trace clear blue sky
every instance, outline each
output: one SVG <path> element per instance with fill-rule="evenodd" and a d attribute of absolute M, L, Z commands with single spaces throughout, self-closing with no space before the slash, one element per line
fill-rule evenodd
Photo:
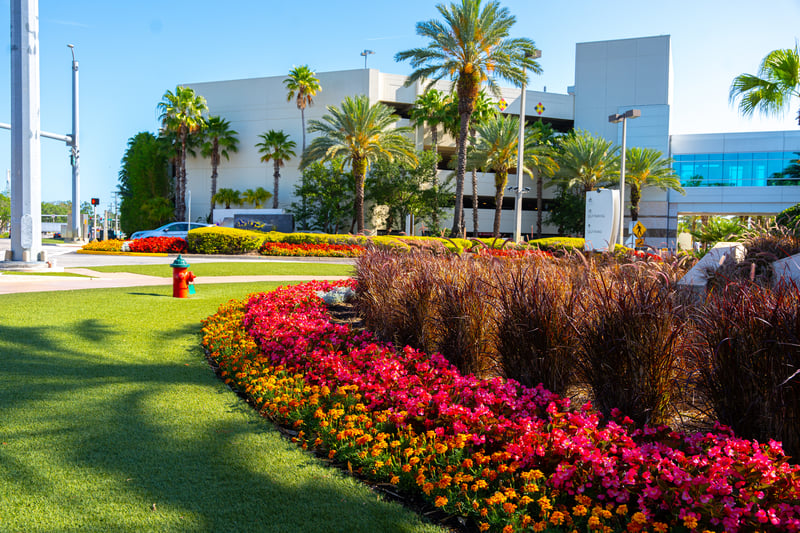
<path fill-rule="evenodd" d="M 408 74 L 409 65 L 393 62 L 395 52 L 426 44 L 415 35 L 415 22 L 437 17 L 434 0 L 360 0 L 281 2 L 273 0 L 183 1 L 39 0 L 41 104 L 41 129 L 62 134 L 71 131 L 71 56 L 66 44 L 74 44 L 80 68 L 81 152 L 81 201 L 98 196 L 105 208 L 111 201 L 127 140 L 140 131 L 158 131 L 156 106 L 165 91 L 183 83 L 282 75 L 295 65 L 307 64 L 317 72 L 363 68 L 362 49 L 376 51 L 368 60 L 369 67 L 390 73 Z M 532 38 L 543 53 L 543 74 L 530 79 L 530 88 L 562 93 L 574 82 L 574 43 L 665 34 L 672 35 L 674 82 L 671 132 L 684 133 L 797 129 L 792 112 L 781 119 L 742 119 L 728 102 L 728 91 L 732 77 L 744 72 L 755 73 L 761 58 L 771 50 L 794 46 L 800 17 L 800 0 L 743 1 L 679 0 L 648 3 L 640 0 L 576 0 L 568 1 L 502 0 L 517 19 L 512 35 Z M 71 176 L 66 145 L 58 141 L 42 139 L 42 198 L 48 201 L 71 199 Z M 0 0 L 0 27 L 6 27 L 4 53 L 0 55 L 0 122 L 10 122 L 9 0 Z M 0 191 L 5 189 L 5 169 L 10 168 L 10 136 L 0 129 Z"/>

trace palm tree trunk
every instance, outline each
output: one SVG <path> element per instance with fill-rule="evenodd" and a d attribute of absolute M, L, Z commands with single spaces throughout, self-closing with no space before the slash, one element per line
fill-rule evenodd
<path fill-rule="evenodd" d="M 641 193 L 639 188 L 636 184 L 632 183 L 629 186 L 630 190 L 630 194 L 631 206 L 630 210 L 631 216 L 631 220 L 634 222 L 638 220 L 639 207 L 639 203 L 641 198 Z"/>
<path fill-rule="evenodd" d="M 364 221 L 364 187 L 367 165 L 367 160 L 360 158 L 353 158 L 352 165 L 354 177 L 356 182 L 355 199 L 354 205 L 356 220 L 357 233 L 360 235 L 364 233 L 365 226 Z"/>
<path fill-rule="evenodd" d="M 498 239 L 500 231 L 500 226 L 502 211 L 502 207 L 505 183 L 507 182 L 507 173 L 497 172 L 496 175 L 496 185 L 495 202 L 496 206 L 493 229 L 493 237 Z"/>
<path fill-rule="evenodd" d="M 464 184 L 466 165 L 466 143 L 469 127 L 470 111 L 460 112 L 460 129 L 458 143 L 457 168 L 456 179 L 455 200 L 453 225 L 451 231 L 451 236 L 458 237 L 461 231 L 462 224 Z M 459 107 L 462 107 L 460 102 Z"/>
<path fill-rule="evenodd" d="M 184 219 L 185 197 L 185 183 L 186 185 L 185 174 L 186 148 L 186 134 L 181 135 L 181 149 L 176 187 L 176 217 L 179 221 Z"/>
<path fill-rule="evenodd" d="M 434 161 L 433 176 L 434 181 L 433 182 L 434 196 L 433 207 L 432 222 L 438 233 L 439 226 L 438 195 L 439 191 L 438 172 L 437 161 Z M 432 134 L 433 151 L 438 154 L 438 127 L 433 126 L 431 136 Z"/>
<path fill-rule="evenodd" d="M 534 168 L 532 172 L 536 173 L 537 191 L 537 239 L 542 239 L 542 221 L 543 217 L 542 213 L 543 203 L 543 178 L 541 174 L 536 171 Z"/>
<path fill-rule="evenodd" d="M 479 233 L 479 223 L 478 200 L 478 193 L 477 170 L 476 168 L 472 168 L 472 200 L 473 222 L 473 237 L 478 239 Z"/>
<path fill-rule="evenodd" d="M 302 135 L 302 139 L 303 153 L 304 153 L 306 149 L 306 129 L 304 111 L 305 107 L 300 107 L 301 115 Z"/>
<path fill-rule="evenodd" d="M 274 185 L 273 206 L 273 210 L 278 208 L 279 181 L 280 177 L 280 160 L 276 159 L 274 162 Z"/>
<path fill-rule="evenodd" d="M 211 203 L 212 219 L 213 217 L 213 211 L 215 208 L 215 197 L 217 189 L 218 168 L 219 160 L 219 153 L 218 148 L 215 144 L 211 157 L 212 166 L 211 185 Z"/>

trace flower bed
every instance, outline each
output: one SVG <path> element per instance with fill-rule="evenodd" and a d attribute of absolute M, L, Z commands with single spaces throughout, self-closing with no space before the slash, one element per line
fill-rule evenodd
<path fill-rule="evenodd" d="M 259 251 L 261 255 L 282 256 L 299 256 L 330 257 L 355 257 L 361 254 L 364 250 L 363 246 L 353 245 L 329 244 L 297 244 L 282 242 L 264 242 Z"/>
<path fill-rule="evenodd" d="M 131 252 L 146 253 L 182 253 L 187 251 L 187 245 L 184 239 L 177 237 L 150 237 L 146 238 L 129 241 L 128 245 Z"/>
<path fill-rule="evenodd" d="M 204 345 L 227 383 L 248 395 L 263 414 L 298 431 L 295 440 L 373 479 L 388 482 L 421 495 L 434 506 L 475 521 L 481 531 L 707 531 L 800 531 L 800 467 L 789 465 L 779 443 L 761 444 L 736 438 L 722 426 L 714 433 L 683 435 L 665 427 L 636 429 L 618 413 L 604 426 L 590 404 L 570 411 L 569 401 L 540 388 L 528 389 L 511 380 L 483 380 L 461 375 L 440 356 L 374 342 L 369 332 L 359 333 L 329 320 L 326 308 L 314 291 L 331 289 L 332 283 L 314 282 L 252 297 L 248 302 L 229 302 L 204 323 Z"/>

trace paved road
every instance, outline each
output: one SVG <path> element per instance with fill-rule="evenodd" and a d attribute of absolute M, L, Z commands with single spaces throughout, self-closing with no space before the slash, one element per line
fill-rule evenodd
<path fill-rule="evenodd" d="M 171 285 L 171 278 L 158 277 L 127 273 L 101 273 L 89 270 L 91 267 L 113 265 L 137 265 L 160 264 L 166 267 L 175 259 L 174 254 L 166 257 L 81 254 L 75 253 L 80 247 L 76 245 L 44 244 L 43 249 L 53 267 L 48 269 L 53 275 L 19 275 L 12 272 L 0 272 L 0 294 L 23 292 L 32 292 L 157 285 Z M 212 256 L 186 255 L 189 264 L 208 262 L 301 262 L 352 263 L 352 259 L 340 258 L 280 258 L 256 256 Z M 198 280 L 198 285 L 212 283 L 307 281 L 314 279 L 345 279 L 345 276 L 226 276 L 224 277 L 203 277 Z M 0 259 L 4 254 L 4 250 L 10 249 L 9 239 L 0 239 Z M 67 272 L 93 276 L 84 277 L 56 276 L 60 272 Z M 0 270 L 4 262 L 0 260 Z"/>

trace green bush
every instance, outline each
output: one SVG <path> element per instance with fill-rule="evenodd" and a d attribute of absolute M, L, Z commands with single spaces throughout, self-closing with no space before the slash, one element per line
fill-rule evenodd
<path fill-rule="evenodd" d="M 267 238 L 267 234 L 261 232 L 221 227 L 209 227 L 190 231 L 187 236 L 187 249 L 189 253 L 212 254 L 240 254 L 257 251 Z"/>

